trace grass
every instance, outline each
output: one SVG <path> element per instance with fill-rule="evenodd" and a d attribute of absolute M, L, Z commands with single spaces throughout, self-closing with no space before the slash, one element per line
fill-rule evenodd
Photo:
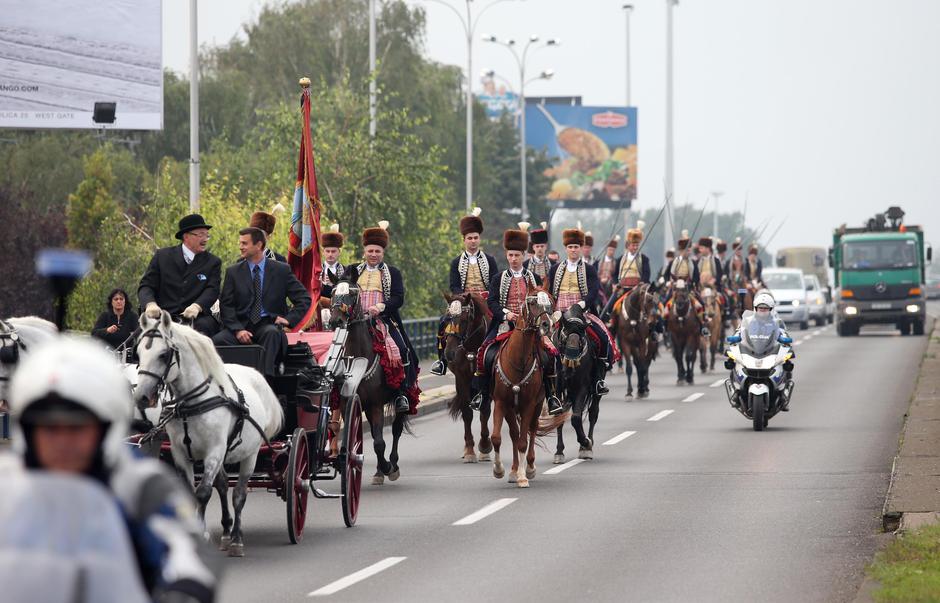
<path fill-rule="evenodd" d="M 873 593 L 875 600 L 880 602 L 915 603 L 940 602 L 940 525 L 932 525 L 908 532 L 900 536 L 883 551 L 877 554 L 874 561 L 868 569 L 869 576 L 880 583 L 881 587 Z"/>

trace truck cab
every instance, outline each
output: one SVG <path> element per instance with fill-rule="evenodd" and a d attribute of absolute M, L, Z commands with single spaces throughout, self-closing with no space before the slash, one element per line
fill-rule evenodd
<path fill-rule="evenodd" d="M 879 214 L 863 228 L 839 228 L 834 233 L 829 259 L 835 278 L 837 303 L 836 316 L 837 333 L 841 336 L 856 336 L 862 326 L 868 324 L 893 324 L 904 334 L 923 335 L 926 321 L 925 268 L 932 255 L 932 249 L 925 248 L 923 233 L 920 227 L 902 225 L 901 220 L 905 212 L 893 206 L 884 214 Z"/>

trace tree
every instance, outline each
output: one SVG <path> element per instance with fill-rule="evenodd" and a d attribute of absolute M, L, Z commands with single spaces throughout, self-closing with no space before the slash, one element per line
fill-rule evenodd
<path fill-rule="evenodd" d="M 99 232 L 102 222 L 118 213 L 118 207 L 110 192 L 114 184 L 114 176 L 107 153 L 104 149 L 100 149 L 85 159 L 84 164 L 85 179 L 79 184 L 75 193 L 69 195 L 69 202 L 67 210 L 67 222 L 69 238 L 69 245 L 75 248 L 88 250 L 93 253 L 97 250 L 99 239 Z"/>

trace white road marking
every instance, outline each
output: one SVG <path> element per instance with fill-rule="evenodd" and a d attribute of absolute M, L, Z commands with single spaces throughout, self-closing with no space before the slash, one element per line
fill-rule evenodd
<path fill-rule="evenodd" d="M 501 498 L 473 513 L 453 523 L 454 526 L 471 525 L 498 511 L 516 501 L 518 498 Z"/>
<path fill-rule="evenodd" d="M 552 475 L 557 474 L 569 468 L 579 464 L 585 461 L 585 459 L 574 459 L 563 464 L 543 472 L 544 475 Z"/>
<path fill-rule="evenodd" d="M 603 446 L 609 446 L 614 445 L 633 435 L 638 432 L 634 431 L 626 431 L 612 438 L 607 441 L 602 443 Z"/>
<path fill-rule="evenodd" d="M 803 341 L 802 340 L 793 343 L 792 346 L 795 347 L 802 345 Z"/>
<path fill-rule="evenodd" d="M 709 385 L 710 388 L 715 388 L 723 386 L 725 379 L 720 379 Z"/>
<path fill-rule="evenodd" d="M 681 401 L 684 402 L 693 402 L 698 399 L 705 395 L 703 394 L 705 393 L 698 392 L 690 395 Z"/>
<path fill-rule="evenodd" d="M 647 421 L 658 421 L 673 413 L 675 411 L 672 409 L 667 409 L 669 410 L 664 410 L 658 413 L 647 419 Z"/>
<path fill-rule="evenodd" d="M 308 593 L 308 597 L 328 596 L 336 593 L 344 589 L 383 571 L 407 559 L 407 557 L 389 557 L 374 564 L 329 584 L 317 590 Z"/>

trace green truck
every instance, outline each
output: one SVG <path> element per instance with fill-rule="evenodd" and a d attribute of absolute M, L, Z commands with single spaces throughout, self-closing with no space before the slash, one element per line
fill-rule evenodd
<path fill-rule="evenodd" d="M 904 211 L 897 207 L 891 207 L 883 214 L 878 214 L 862 228 L 848 228 L 844 225 L 833 232 L 833 247 L 829 251 L 829 263 L 834 272 L 837 304 L 836 319 L 837 333 L 841 336 L 858 335 L 861 326 L 867 324 L 894 324 L 903 335 L 923 335 L 926 321 L 926 264 L 932 260 L 932 249 L 925 246 L 923 231 L 920 227 L 903 224 Z"/>

